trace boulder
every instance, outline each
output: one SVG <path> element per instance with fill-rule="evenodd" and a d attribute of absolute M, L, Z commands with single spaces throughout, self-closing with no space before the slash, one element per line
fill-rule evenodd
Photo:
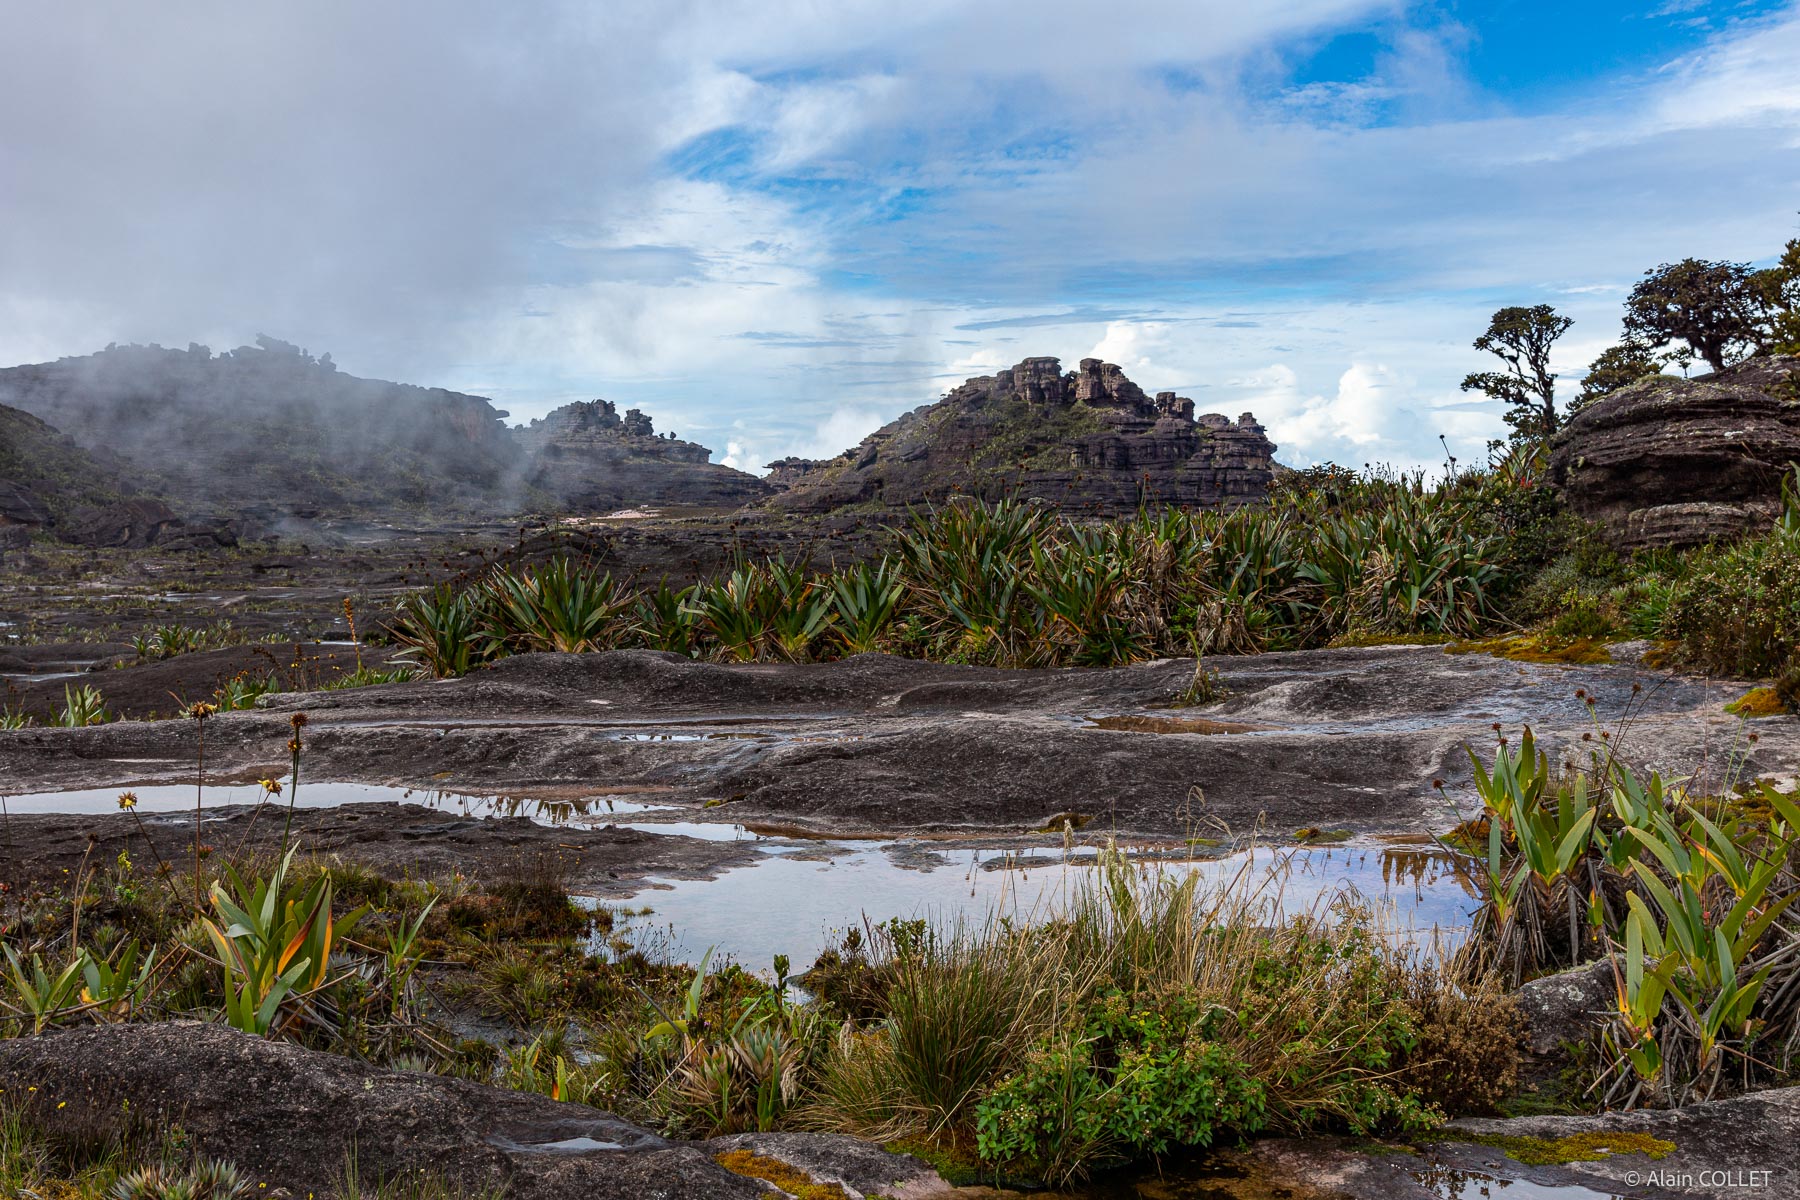
<path fill-rule="evenodd" d="M 0 527 L 38 527 L 50 524 L 52 519 L 49 508 L 33 489 L 15 482 L 0 481 Z"/>
<path fill-rule="evenodd" d="M 1576 514 L 1601 524 L 1610 540 L 1624 549 L 1695 545 L 1766 525 L 1779 510 L 1782 481 L 1790 465 L 1800 461 L 1800 357 L 1758 357 L 1714 373 L 1687 379 L 1661 374 L 1645 378 L 1591 404 L 1572 417 L 1553 442 L 1550 476 Z"/>
<path fill-rule="evenodd" d="M 64 540 L 89 547 L 142 549 L 156 543 L 166 531 L 181 524 L 178 515 L 161 501 L 147 498 L 134 498 L 81 513 L 58 532 Z"/>
<path fill-rule="evenodd" d="M 470 1192 L 503 1185 L 510 1200 L 544 1200 L 574 1196 L 590 1200 L 746 1200 L 771 1194 L 759 1181 L 734 1174 L 714 1161 L 725 1146 L 669 1141 L 599 1109 L 429 1074 L 379 1069 L 344 1057 L 243 1034 L 215 1023 L 101 1025 L 0 1041 L 0 1092 L 26 1104 L 25 1117 L 54 1136 L 106 1137 L 134 1122 L 155 1129 L 178 1123 L 200 1154 L 231 1159 L 260 1184 L 255 1195 L 335 1196 L 352 1146 L 359 1172 L 367 1181 L 431 1174 Z M 906 1195 L 921 1196 L 944 1189 L 934 1173 L 913 1159 L 880 1154 L 849 1138 L 817 1137 L 800 1141 L 804 1162 L 841 1176 L 903 1183 Z M 782 1138 L 754 1144 L 767 1157 L 782 1157 Z"/>
<path fill-rule="evenodd" d="M 1535 1060 L 1546 1061 L 1561 1058 L 1564 1046 L 1585 1041 L 1597 1033 L 1616 1010 L 1615 975 L 1611 959 L 1603 959 L 1525 983 L 1518 993 L 1520 1008 L 1527 1021 L 1526 1049 Z"/>

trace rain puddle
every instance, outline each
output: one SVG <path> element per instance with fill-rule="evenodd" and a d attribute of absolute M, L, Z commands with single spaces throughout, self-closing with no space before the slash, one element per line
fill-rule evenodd
<path fill-rule="evenodd" d="M 1478 1172 L 1435 1166 L 1409 1172 L 1414 1181 L 1433 1192 L 1442 1200 L 1497 1200 L 1501 1197 L 1511 1200 L 1625 1200 L 1618 1193 L 1598 1191 L 1576 1184 L 1541 1184 L 1528 1179 L 1506 1179 Z"/>
<path fill-rule="evenodd" d="M 898 918 L 981 922 L 994 915 L 1026 922 L 1054 915 L 1093 873 L 1093 847 L 1065 856 L 1061 849 L 937 851 L 915 842 L 886 845 L 824 843 L 805 848 L 770 845 L 777 852 L 708 880 L 653 879 L 632 899 L 654 911 L 628 931 L 639 946 L 694 964 L 710 949 L 759 969 L 780 953 L 801 964 L 840 942 L 848 927 Z M 1199 874 L 1205 882 L 1226 883 L 1242 874 L 1253 886 L 1262 883 L 1287 913 L 1306 911 L 1348 885 L 1387 911 L 1396 936 L 1421 942 L 1458 938 L 1477 902 L 1474 887 L 1449 854 L 1408 848 L 1338 846 L 1276 850 L 1264 848 L 1213 859 L 1140 859 L 1138 870 Z M 603 939 L 596 938 L 595 953 L 605 953 Z"/>

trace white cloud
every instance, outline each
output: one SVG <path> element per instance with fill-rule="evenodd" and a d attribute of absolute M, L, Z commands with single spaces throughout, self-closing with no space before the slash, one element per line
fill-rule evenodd
<path fill-rule="evenodd" d="M 86 352 L 112 340 L 234 342 L 262 330 L 332 352 L 347 370 L 455 386 L 486 385 L 521 419 L 573 398 L 606 394 L 751 466 L 786 453 L 829 455 L 962 379 L 1041 353 L 1119 361 L 1146 389 L 1181 388 L 1205 411 L 1256 411 L 1275 432 L 1284 459 L 1436 461 L 1440 431 L 1467 451 L 1502 429 L 1495 414 L 1461 409 L 1460 377 L 1484 365 L 1467 344 L 1502 303 L 1552 301 L 1578 321 L 1556 358 L 1568 387 L 1615 334 L 1619 295 L 1644 268 L 1685 254 L 1754 259 L 1791 237 L 1800 141 L 1800 9 L 1732 27 L 1656 73 L 1603 80 L 1553 111 L 1521 117 L 1473 89 L 1460 70 L 1456 30 L 1410 31 L 1398 0 L 1009 2 L 689 0 L 635 7 L 561 2 L 523 14 L 401 1 L 373 8 L 334 0 L 284 10 L 208 4 L 156 8 L 97 0 L 17 17 L 0 54 L 0 362 Z M 1351 23 L 1387 20 L 1395 49 L 1368 78 L 1281 90 L 1284 60 Z M 682 154 L 693 137 L 717 138 L 718 161 L 695 167 Z"/>

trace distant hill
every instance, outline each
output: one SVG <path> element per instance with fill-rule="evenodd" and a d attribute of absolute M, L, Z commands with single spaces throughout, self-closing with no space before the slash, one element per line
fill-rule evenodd
<path fill-rule="evenodd" d="M 380 516 L 390 514 L 498 516 L 536 510 L 586 511 L 650 501 L 734 505 L 768 491 L 755 477 L 708 463 L 708 449 L 652 436 L 647 417 L 633 430 L 573 427 L 566 420 L 517 431 L 505 425 L 506 413 L 481 396 L 350 376 L 337 370 L 328 354 L 316 358 L 291 343 L 260 336 L 255 344 L 215 355 L 207 347 L 113 346 L 95 354 L 0 370 L 0 400 L 70 433 L 88 452 L 113 452 L 155 490 L 186 512 Z"/>
<path fill-rule="evenodd" d="M 67 527 L 79 512 L 115 503 L 138 492 L 130 481 L 131 469 L 114 455 L 91 453 L 41 419 L 16 408 L 0 404 L 0 524 L 55 530 Z"/>
<path fill-rule="evenodd" d="M 1086 358 L 1076 371 L 1063 373 L 1056 357 L 1034 357 L 996 375 L 972 378 L 937 402 L 905 414 L 833 460 L 784 459 L 771 464 L 770 482 L 785 489 L 769 503 L 794 512 L 823 512 L 854 506 L 894 508 L 966 493 L 991 499 L 1009 495 L 1042 499 L 1076 511 L 1120 514 L 1144 505 L 1229 506 L 1263 499 L 1272 476 L 1274 446 L 1250 413 L 1235 421 L 1215 413 L 1195 417 L 1193 401 L 1168 391 L 1150 397 L 1115 365 Z"/>
<path fill-rule="evenodd" d="M 97 354 L 0 370 L 0 400 L 38 416 L 77 438 L 85 448 L 119 453 L 180 505 L 234 509 L 266 503 L 290 511 L 366 511 L 393 508 L 494 509 L 517 492 L 522 456 L 502 421 L 504 415 L 482 397 L 345 376 L 327 356 L 316 359 L 289 343 L 260 337 L 257 345 L 214 355 L 206 347 L 111 346 Z"/>

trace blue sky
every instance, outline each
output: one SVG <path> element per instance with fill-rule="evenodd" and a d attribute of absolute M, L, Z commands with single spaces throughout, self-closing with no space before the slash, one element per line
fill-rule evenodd
<path fill-rule="evenodd" d="M 1571 392 L 1587 362 L 1617 336 L 1620 300 L 1644 269 L 1684 255 L 1766 261 L 1800 224 L 1800 4 L 1679 0 L 1661 4 L 1182 0 L 698 1 L 636 5 L 447 6 L 422 2 L 148 6 L 102 2 L 10 6 L 0 21 L 0 362 L 33 361 L 127 340 L 234 345 L 261 331 L 331 353 L 347 371 L 488 393 L 520 419 L 593 395 L 636 406 L 748 469 L 785 454 L 828 455 L 963 380 L 1036 354 L 1109 358 L 1150 390 L 1178 389 L 1209 411 L 1258 413 L 1290 463 L 1437 462 L 1440 433 L 1467 459 L 1502 428 L 1495 412 L 1456 389 L 1482 363 L 1468 345 L 1496 306 L 1546 301 L 1576 318 L 1557 359 Z"/>

